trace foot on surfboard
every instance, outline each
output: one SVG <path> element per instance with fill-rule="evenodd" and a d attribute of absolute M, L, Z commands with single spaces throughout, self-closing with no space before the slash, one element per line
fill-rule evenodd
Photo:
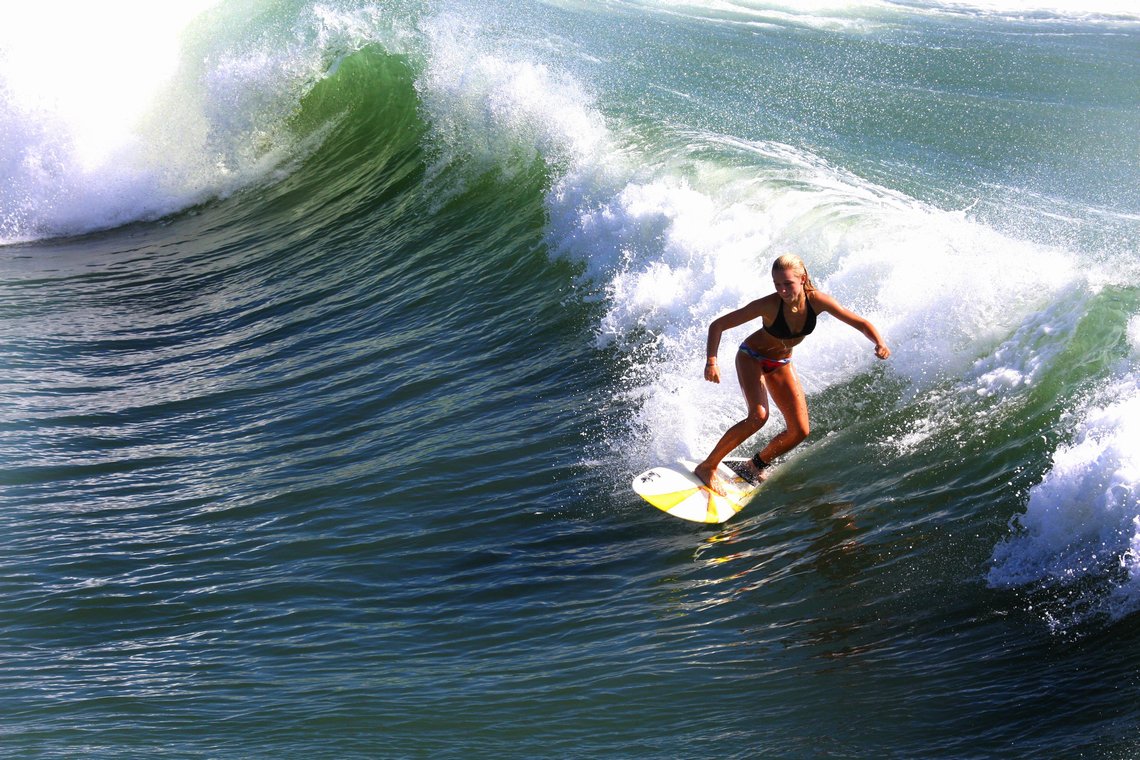
<path fill-rule="evenodd" d="M 717 493 L 696 475 L 699 465 L 691 460 L 680 460 L 673 463 L 655 467 L 635 477 L 632 484 L 635 492 L 656 508 L 674 517 L 706 524 L 718 524 L 726 521 L 743 509 L 757 491 L 757 487 L 747 483 L 730 468 L 731 459 L 724 462 L 725 468 L 715 474 L 713 480 L 722 487 L 725 493 Z"/>
<path fill-rule="evenodd" d="M 703 462 L 695 467 L 693 471 L 695 476 L 707 486 L 712 491 L 722 496 L 727 494 L 724 484 L 713 468 L 709 467 Z"/>

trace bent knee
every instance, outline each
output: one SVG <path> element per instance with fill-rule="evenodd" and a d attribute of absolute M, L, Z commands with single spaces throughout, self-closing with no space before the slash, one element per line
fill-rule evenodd
<path fill-rule="evenodd" d="M 810 424 L 805 424 L 801 426 L 790 426 L 787 433 L 792 437 L 796 444 L 803 442 L 811 433 Z"/>
<path fill-rule="evenodd" d="M 758 408 L 751 409 L 747 418 L 748 422 L 752 423 L 757 429 L 761 428 L 767 422 L 769 415 L 768 410 L 762 407 L 756 407 Z"/>

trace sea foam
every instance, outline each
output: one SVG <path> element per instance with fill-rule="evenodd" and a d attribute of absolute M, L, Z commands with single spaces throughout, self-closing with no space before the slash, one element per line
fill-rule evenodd
<path fill-rule="evenodd" d="M 180 3 L 115 2 L 72 8 L 62 16 L 48 6 L 9 4 L 0 13 L 0 165 L 6 180 L 0 187 L 0 244 L 104 229 L 139 220 L 152 220 L 277 176 L 280 169 L 302 153 L 288 121 L 298 111 L 304 93 L 323 77 L 336 57 L 380 39 L 398 53 L 400 34 L 381 23 L 375 9 L 338 10 L 324 5 L 304 6 L 273 19 L 210 0 Z"/>
<path fill-rule="evenodd" d="M 606 309 L 597 329 L 600 345 L 621 345 L 633 359 L 629 381 L 639 409 L 632 426 L 647 459 L 702 455 L 724 428 L 742 415 L 733 362 L 736 345 L 755 325 L 727 332 L 720 345 L 722 386 L 709 385 L 702 378 L 707 327 L 713 318 L 771 292 L 770 262 L 788 250 L 805 258 L 818 286 L 875 323 L 894 351 L 888 370 L 918 390 L 951 380 L 990 396 L 1028 386 L 1057 355 L 1049 335 L 1070 331 L 1077 318 L 1058 295 L 1080 285 L 1073 261 L 1065 252 L 1009 238 L 956 212 L 938 210 L 869 183 L 788 146 L 752 146 L 746 152 L 711 143 L 712 150 L 700 159 L 667 151 L 640 163 L 637 172 L 605 198 L 594 187 L 553 198 L 554 232 L 558 248 L 586 262 L 586 271 L 604 292 Z M 809 395 L 843 383 L 878 363 L 866 338 L 833 318 L 824 318 L 810 342 L 796 352 L 796 362 Z M 1027 343 L 1047 346 L 1028 364 L 1022 349 Z M 590 196 L 593 203 L 565 207 L 561 201 Z"/>
<path fill-rule="evenodd" d="M 1036 584 L 1070 586 L 1088 580 L 1108 582 L 1112 588 L 1108 594 L 1098 591 L 1081 600 L 1080 618 L 1103 614 L 1115 619 L 1135 611 L 1140 603 L 1140 378 L 1133 374 L 1101 390 L 1077 425 L 1072 440 L 1056 449 L 1050 470 L 1042 481 L 1031 489 L 1026 512 L 1012 520 L 1013 535 L 996 546 L 988 579 L 992 587 L 1015 587 Z M 1065 626 L 1080 620 L 1061 621 Z"/>
<path fill-rule="evenodd" d="M 741 412 L 732 357 L 743 330 L 723 337 L 722 388 L 702 379 L 706 328 L 713 318 L 771 292 L 770 261 L 787 250 L 804 256 L 820 287 L 875 323 L 895 350 L 889 370 L 921 389 L 950 377 L 976 383 L 980 393 L 992 395 L 1031 384 L 1052 353 L 1027 366 L 1018 346 L 1071 326 L 1073 315 L 1051 308 L 1055 298 L 1078 281 L 1074 261 L 1065 251 L 1010 238 L 958 212 L 937 209 L 856 176 L 807 151 L 779 143 L 742 141 L 720 135 L 662 130 L 652 141 L 605 120 L 591 90 L 569 72 L 527 52 L 496 44 L 467 21 L 444 14 L 428 24 L 428 65 L 418 85 L 440 140 L 486 166 L 504 165 L 511 156 L 540 157 L 552 167 L 552 184 L 547 199 L 550 249 L 581 263 L 586 292 L 597 292 L 605 306 L 596 331 L 599 346 L 618 346 L 630 358 L 626 392 L 636 400 L 630 436 L 614 444 L 646 461 L 701 454 Z M 827 318 L 796 359 L 810 394 L 846 381 L 877 363 L 864 336 Z M 1009 351 L 990 355 L 1005 340 Z"/>

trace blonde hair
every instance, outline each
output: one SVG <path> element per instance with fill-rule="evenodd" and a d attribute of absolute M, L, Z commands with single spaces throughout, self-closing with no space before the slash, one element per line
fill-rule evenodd
<path fill-rule="evenodd" d="M 794 254 L 783 254 L 776 259 L 772 266 L 772 271 L 783 270 L 790 271 L 802 275 L 805 279 L 805 291 L 812 291 L 816 290 L 814 285 L 803 261 L 800 257 Z"/>

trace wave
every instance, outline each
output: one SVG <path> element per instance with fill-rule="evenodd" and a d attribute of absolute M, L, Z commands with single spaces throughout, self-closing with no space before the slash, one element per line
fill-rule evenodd
<path fill-rule="evenodd" d="M 1131 358 L 1124 360 L 1120 376 L 1105 383 L 1082 400 L 1081 408 L 1071 411 L 1072 435 L 1053 452 L 1051 466 L 1042 481 L 1030 490 L 1026 511 L 1011 520 L 1012 535 L 996 546 L 987 578 L 992 587 L 1046 589 L 1050 602 L 1044 603 L 1051 626 L 1064 631 L 1099 619 L 1118 620 L 1140 609 L 1140 373 L 1135 368 L 1140 357 L 1140 317 L 1132 316 L 1127 327 Z"/>
<path fill-rule="evenodd" d="M 0 92 L 4 93 L 0 122 L 5 134 L 0 163 L 11 180 L 0 187 L 0 244 L 78 234 L 166 216 L 254 185 L 278 180 L 319 143 L 318 136 L 296 131 L 305 95 L 334 71 L 343 57 L 370 44 L 382 45 L 390 54 L 401 54 L 400 30 L 375 8 L 336 11 L 327 5 L 274 6 L 275 17 L 264 9 L 251 15 L 244 6 L 205 1 L 162 5 L 104 4 L 65 20 L 53 18 L 51 9 L 8 5 L 0 18 Z"/>
<path fill-rule="evenodd" d="M 440 140 L 492 166 L 523 146 L 561 172 L 590 165 L 600 183 L 613 160 L 642 160 L 627 149 L 645 141 L 601 113 L 613 107 L 596 102 L 598 88 L 622 71 L 605 72 L 604 56 L 624 56 L 616 48 L 588 51 L 557 34 L 548 40 L 528 37 L 517 25 L 549 23 L 556 10 L 518 3 L 505 8 L 476 3 L 436 14 L 422 3 L 371 4 L 295 2 L 248 10 L 216 0 L 200 0 L 141 10 L 132 4 L 100 6 L 64 23 L 33 7 L 6 6 L 0 27 L 0 90 L 5 94 L 0 119 L 6 138 L 0 149 L 0 163 L 11 180 L 0 188 L 0 244 L 81 233 L 141 220 L 153 220 L 254 185 L 279 180 L 320 143 L 319 133 L 298 133 L 296 118 L 308 91 L 337 71 L 339 60 L 371 45 L 389 55 L 406 56 L 417 73 L 417 89 Z M 624 11 L 705 7 L 718 12 L 795 13 L 820 23 L 838 8 L 848 18 L 874 21 L 876 7 L 912 7 L 880 2 L 816 3 L 806 7 L 775 3 L 654 4 L 626 6 Z M 592 18 L 557 19 L 562 29 L 591 28 Z M 927 10 L 967 4 L 913 4 Z M 650 78 L 646 86 L 666 87 Z"/>
<path fill-rule="evenodd" d="M 877 364 L 863 337 L 828 319 L 795 358 L 812 401 L 836 396 L 855 383 L 885 411 L 901 411 L 908 427 L 884 425 L 856 444 L 902 454 L 929 445 L 948 429 L 963 437 L 1008 423 L 1025 439 L 1039 434 L 1025 418 L 1055 404 L 1069 410 L 1075 441 L 1056 448 L 1052 472 L 1031 491 L 1019 535 L 998 544 L 990 583 L 1005 586 L 1050 579 L 1089 555 L 1060 544 L 1069 523 L 1091 521 L 1094 534 L 1117 530 L 1111 554 L 1133 571 L 1135 534 L 1109 497 L 1076 498 L 1090 482 L 1134 483 L 1125 449 L 1134 439 L 1133 369 L 1121 366 L 1116 336 L 1131 316 L 1125 309 L 1100 317 L 1108 290 L 1129 293 L 1140 281 L 1131 244 L 1109 251 L 1059 235 L 1018 234 L 1041 220 L 1041 203 L 1017 210 L 997 201 L 964 202 L 960 185 L 928 187 L 926 200 L 871 175 L 866 166 L 911 166 L 884 143 L 874 161 L 844 163 L 842 151 L 813 146 L 801 124 L 771 139 L 691 118 L 684 107 L 652 119 L 639 107 L 654 92 L 687 103 L 704 83 L 683 91 L 662 71 L 630 83 L 622 48 L 585 48 L 567 32 L 609 19 L 569 6 L 467 4 L 437 12 L 415 3 L 392 6 L 296 3 L 245 16 L 237 6 L 212 4 L 120 28 L 121 16 L 101 15 L 93 39 L 131 49 L 136 57 L 100 77 L 112 85 L 99 104 L 77 97 L 47 102 L 31 94 L 49 90 L 48 72 L 33 65 L 52 44 L 51 34 L 3 50 L 3 166 L 15 180 L 0 189 L 0 241 L 9 242 L 72 234 L 162 217 L 252 188 L 272 187 L 282 195 L 298 185 L 329 204 L 359 202 L 370 182 L 352 171 L 385 153 L 413 152 L 426 165 L 416 192 L 446 202 L 492 176 L 544 188 L 547 250 L 579 271 L 577 298 L 597 304 L 596 346 L 624 363 L 624 384 L 613 391 L 621 415 L 596 454 L 605 465 L 634 471 L 655 460 L 701 455 L 740 411 L 730 361 L 720 388 L 700 379 L 706 328 L 712 318 L 772 290 L 767 267 L 776 254 L 791 250 L 805 258 L 819 286 L 877 324 L 895 351 L 889 366 Z M 796 17 L 826 26 L 838 7 L 873 23 L 876 10 L 943 11 L 992 5 L 883 3 L 816 3 Z M 701 4 L 720 13 L 792 13 L 784 4 Z M 857 402 L 823 420 L 825 435 L 852 426 L 865 412 Z M 85 48 L 69 40 L 56 81 L 72 81 Z M 179 51 L 173 63 L 130 43 L 152 37 Z M 1070 383 L 1115 388 L 1111 402 L 1066 389 Z M 913 88 L 903 77 L 896 92 L 877 84 L 904 111 Z M 1078 336 L 1094 359 L 1068 370 Z M 609 4 L 603 11 L 636 15 L 639 4 Z M 698 4 L 653 4 L 674 13 Z M 744 96 L 720 110 L 747 110 Z M 946 129 L 968 134 L 971 124 L 953 124 Z M 1019 5 L 993 4 L 1003 14 Z"/>

